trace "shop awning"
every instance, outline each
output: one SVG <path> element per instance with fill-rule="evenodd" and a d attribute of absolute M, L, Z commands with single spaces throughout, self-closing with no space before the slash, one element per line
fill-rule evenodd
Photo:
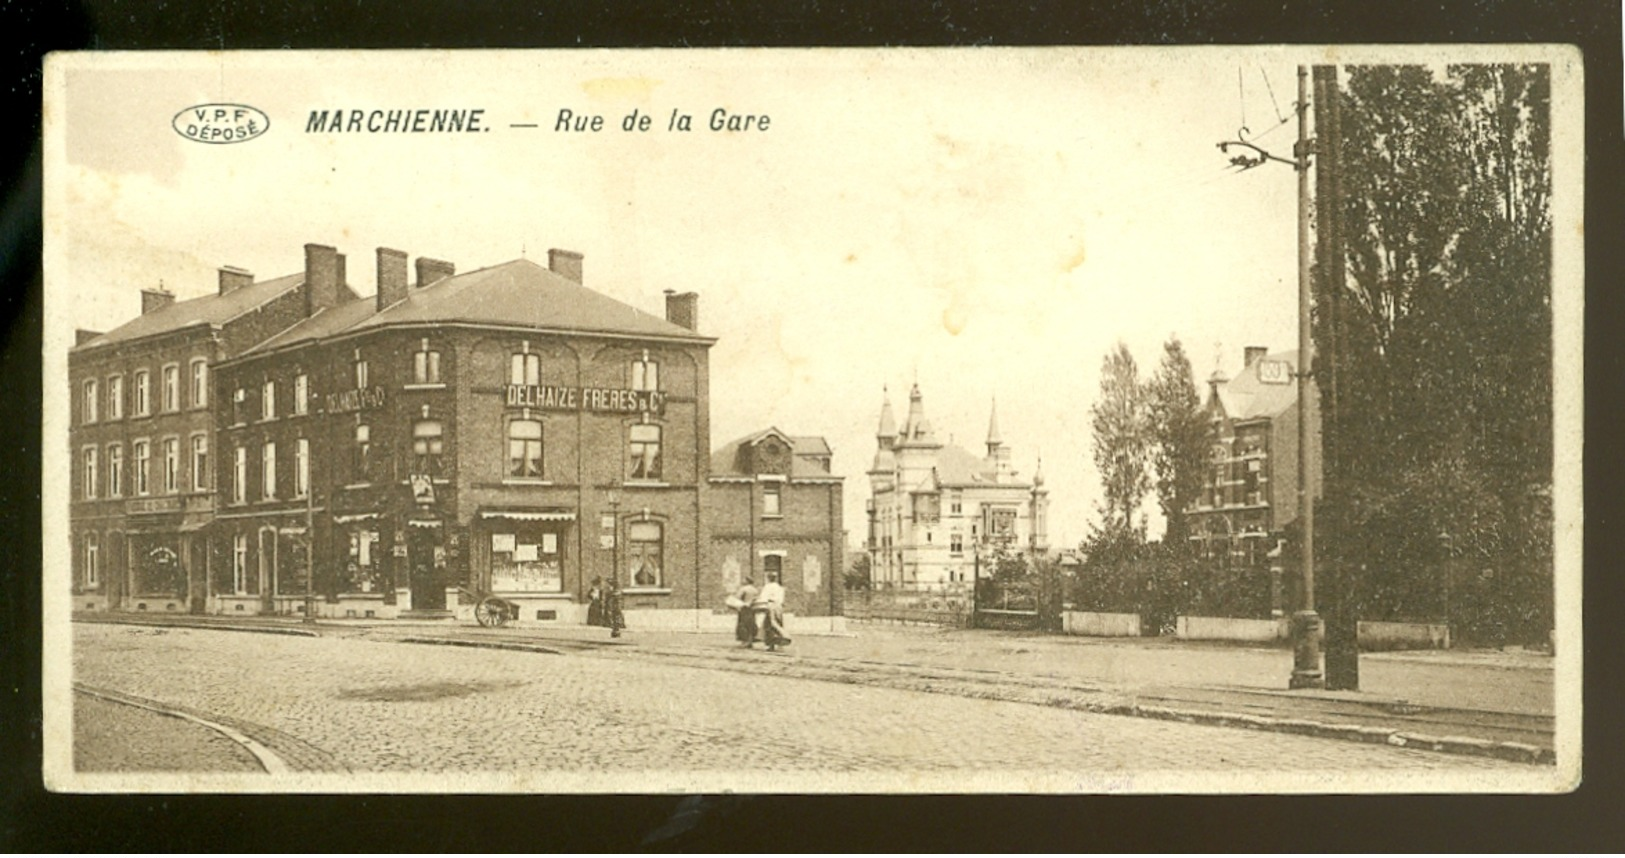
<path fill-rule="evenodd" d="M 442 521 L 437 519 L 409 519 L 406 523 L 409 527 L 426 528 L 437 528 L 442 526 Z"/>
<path fill-rule="evenodd" d="M 480 517 L 488 519 L 503 519 L 519 521 L 574 521 L 576 517 L 575 511 L 565 510 L 508 510 L 496 509 L 494 510 L 480 510 Z"/>

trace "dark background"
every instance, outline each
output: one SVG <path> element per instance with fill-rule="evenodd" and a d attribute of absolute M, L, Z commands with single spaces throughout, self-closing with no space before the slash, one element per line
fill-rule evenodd
<path fill-rule="evenodd" d="M 0 689 L 5 708 L 0 730 L 0 847 L 10 851 L 876 851 L 1572 851 L 1625 849 L 1620 731 L 1620 582 L 1616 563 L 1621 494 L 1610 485 L 1622 475 L 1609 431 L 1619 425 L 1621 237 L 1622 158 L 1620 4 L 1609 2 L 1303 2 L 924 2 L 910 5 L 857 2 L 707 3 L 488 3 L 244 2 L 223 3 L 101 1 L 0 6 L 4 70 L 4 199 L 0 209 L 0 381 L 1 456 L 0 515 L 9 562 L 0 565 Z M 44 792 L 40 772 L 39 470 L 41 173 L 38 147 L 42 56 L 51 50 L 362 48 L 1224 44 L 1403 42 L 1573 43 L 1585 52 L 1586 137 L 1587 435 L 1593 438 L 1587 469 L 1585 784 L 1566 796 L 1198 797 L 843 796 L 603 797 L 359 796 L 60 796 Z"/>

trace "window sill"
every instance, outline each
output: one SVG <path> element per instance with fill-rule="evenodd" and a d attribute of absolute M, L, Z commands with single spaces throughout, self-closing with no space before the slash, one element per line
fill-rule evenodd
<path fill-rule="evenodd" d="M 643 480 L 631 479 L 623 482 L 622 486 L 629 489 L 636 488 L 669 488 L 671 484 L 662 480 Z"/>
<path fill-rule="evenodd" d="M 256 421 L 255 420 L 256 425 L 261 425 L 278 422 L 281 418 L 273 416 L 274 417 L 263 417 Z"/>
<path fill-rule="evenodd" d="M 785 516 L 782 514 L 764 514 L 760 517 L 764 520 L 782 520 Z"/>
<path fill-rule="evenodd" d="M 626 596 L 671 595 L 672 589 L 668 587 L 629 587 L 622 590 L 621 595 Z"/>
<path fill-rule="evenodd" d="M 345 489 L 357 489 L 370 488 L 373 484 L 369 481 L 365 481 L 363 482 L 358 482 L 346 484 L 341 488 Z"/>
<path fill-rule="evenodd" d="M 571 601 L 575 598 L 570 593 L 551 591 L 525 591 L 507 590 L 505 591 L 493 591 L 490 595 L 506 599 L 531 599 L 544 600 Z"/>
<path fill-rule="evenodd" d="M 506 477 L 501 481 L 503 485 L 530 486 L 550 486 L 554 485 L 553 481 L 539 478 Z M 440 483 L 444 481 L 436 480 L 435 482 Z"/>
<path fill-rule="evenodd" d="M 406 391 L 414 391 L 443 390 L 447 388 L 447 384 L 442 382 L 415 382 L 417 383 L 404 384 L 402 389 Z"/>

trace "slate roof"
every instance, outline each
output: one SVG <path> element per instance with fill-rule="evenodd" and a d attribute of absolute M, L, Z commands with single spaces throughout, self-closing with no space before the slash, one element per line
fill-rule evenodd
<path fill-rule="evenodd" d="M 171 332 L 199 325 L 218 327 L 233 319 L 302 285 L 305 275 L 301 272 L 243 286 L 224 295 L 212 294 L 175 302 L 164 308 L 139 316 L 120 326 L 76 346 L 73 350 L 79 351 Z"/>
<path fill-rule="evenodd" d="M 1231 421 L 1275 417 L 1294 406 L 1297 400 L 1297 388 L 1295 377 L 1285 384 L 1269 384 L 1259 381 L 1258 368 L 1261 361 L 1276 361 L 1288 363 L 1291 372 L 1297 372 L 1298 352 L 1293 350 L 1266 355 L 1245 368 L 1233 379 L 1218 386 L 1218 397 Z"/>
<path fill-rule="evenodd" d="M 809 461 L 808 457 L 831 456 L 832 452 L 826 440 L 820 436 L 792 436 L 772 427 L 730 442 L 714 452 L 711 459 L 711 476 L 752 476 L 751 472 L 745 469 L 741 453 L 744 448 L 771 434 L 775 434 L 789 441 L 792 451 L 792 478 L 813 477 L 832 477 L 832 473 Z"/>
<path fill-rule="evenodd" d="M 378 311 L 373 295 L 319 313 L 248 351 L 258 353 L 302 341 L 399 324 L 464 323 L 527 327 L 568 332 L 669 338 L 712 343 L 712 339 L 599 293 L 530 260 L 521 259 L 445 278 L 426 287 L 409 287 L 406 298 Z"/>
<path fill-rule="evenodd" d="M 985 458 L 975 455 L 956 445 L 947 444 L 937 451 L 935 469 L 937 484 L 943 487 L 974 487 L 1000 485 L 1007 486 L 1027 486 L 1027 482 L 1009 479 L 1013 474 L 1006 474 L 1007 482 L 999 482 L 996 473 Z"/>

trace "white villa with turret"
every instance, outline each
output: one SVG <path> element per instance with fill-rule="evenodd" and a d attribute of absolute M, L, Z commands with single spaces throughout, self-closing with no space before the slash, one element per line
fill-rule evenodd
<path fill-rule="evenodd" d="M 960 447 L 938 441 L 925 415 L 918 384 L 912 387 L 907 418 L 899 432 L 894 420 L 889 395 L 885 395 L 877 435 L 877 452 L 869 473 L 872 494 L 867 506 L 871 578 L 877 588 L 969 584 L 973 577 L 978 549 L 985 559 L 994 545 L 1010 552 L 1042 554 L 1048 550 L 1047 527 L 1048 490 L 1044 487 L 1041 458 L 1030 482 L 1011 467 L 1011 451 L 1000 438 L 995 401 L 990 417 L 985 456 L 978 457 Z"/>

